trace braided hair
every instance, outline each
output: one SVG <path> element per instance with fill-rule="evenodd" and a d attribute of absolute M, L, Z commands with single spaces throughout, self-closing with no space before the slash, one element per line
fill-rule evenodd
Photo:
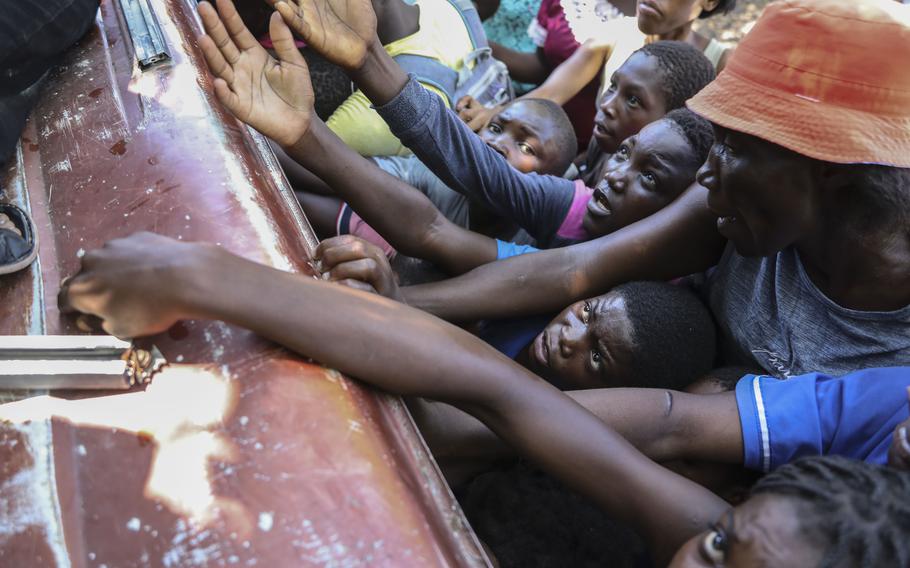
<path fill-rule="evenodd" d="M 666 114 L 663 119 L 671 122 L 674 127 L 689 143 L 692 149 L 696 167 L 700 167 L 707 159 L 708 154 L 714 142 L 714 134 L 712 125 L 709 121 L 686 108 L 677 108 Z"/>
<path fill-rule="evenodd" d="M 834 568 L 840 566 L 871 567 L 894 566 L 910 566 L 910 474 L 887 467 L 880 467 L 841 457 L 829 456 L 803 458 L 780 468 L 759 481 L 752 490 L 752 495 L 765 494 L 781 495 L 794 498 L 800 510 L 800 523 L 806 536 L 818 542 L 825 553 L 819 568 Z"/>
<path fill-rule="evenodd" d="M 700 50 L 686 42 L 662 40 L 644 46 L 635 52 L 655 57 L 662 75 L 660 87 L 664 98 L 667 110 L 683 107 L 686 100 L 692 97 L 715 78 L 715 68 Z"/>

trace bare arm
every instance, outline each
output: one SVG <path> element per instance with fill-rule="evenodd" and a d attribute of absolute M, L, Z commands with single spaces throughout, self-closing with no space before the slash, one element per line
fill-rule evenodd
<path fill-rule="evenodd" d="M 625 389 L 615 388 L 565 392 L 566 394 L 602 420 L 646 456 L 657 462 L 680 460 L 701 460 L 737 464 L 743 464 L 743 448 L 741 428 L 735 394 L 731 392 L 716 394 L 692 394 L 661 389 Z M 513 450 L 478 420 L 450 405 L 435 402 L 424 401 L 408 403 L 424 437 L 437 459 L 496 459 L 515 455 Z"/>
<path fill-rule="evenodd" d="M 550 100 L 562 106 L 571 99 L 587 85 L 596 78 L 599 71 L 603 68 L 604 61 L 613 47 L 600 44 L 596 45 L 588 42 L 583 44 L 566 60 L 552 71 L 546 81 L 537 88 L 526 94 L 523 98 L 541 98 Z"/>
<path fill-rule="evenodd" d="M 357 213 L 401 253 L 430 261 L 451 274 L 460 274 L 496 259 L 497 247 L 495 240 L 453 224 L 439 211 L 426 195 L 385 172 L 371 161 L 363 158 L 347 146 L 318 119 L 314 119 L 307 133 L 295 145 L 286 148 L 287 154 L 316 174 L 334 189 L 335 195 L 347 201 Z"/>
<path fill-rule="evenodd" d="M 449 320 L 466 320 L 520 316 L 558 310 L 575 301 L 603 293 L 620 283 L 643 279 L 665 280 L 705 270 L 718 261 L 725 241 L 716 231 L 716 218 L 707 207 L 704 188 L 694 185 L 670 205 L 651 216 L 611 234 L 589 242 L 512 258 L 488 264 L 459 277 L 436 283 L 405 288 L 401 291 L 409 304 Z"/>
<path fill-rule="evenodd" d="M 509 70 L 510 77 L 514 80 L 526 83 L 539 84 L 546 80 L 552 70 L 544 59 L 542 50 L 538 48 L 535 52 L 520 52 L 503 46 L 495 42 L 489 42 L 494 57 L 506 64 Z"/>
<path fill-rule="evenodd" d="M 272 36 L 279 59 L 272 58 L 246 29 L 233 7 L 225 3 L 220 20 L 207 4 L 201 4 L 200 13 L 208 34 L 200 40 L 206 60 L 216 77 L 216 93 L 220 101 L 240 119 L 276 141 L 294 161 L 332 187 L 336 195 L 344 199 L 393 246 L 405 254 L 426 259 L 453 273 L 460 273 L 495 259 L 497 254 L 495 241 L 457 226 L 448 221 L 424 194 L 386 173 L 343 143 L 314 113 L 312 89 L 305 62 L 291 41 L 290 32 L 279 17 L 272 17 Z M 273 77 L 265 83 L 257 78 L 274 70 Z"/>
<path fill-rule="evenodd" d="M 562 393 L 468 333 L 420 311 L 380 297 L 253 263 L 213 246 L 185 243 L 147 233 L 111 242 L 83 258 L 83 268 L 63 292 L 63 305 L 100 317 L 106 330 L 123 338 L 162 332 L 180 318 L 219 319 L 244 327 L 389 392 L 446 401 L 472 414 L 512 446 L 619 518 L 632 524 L 651 544 L 657 560 L 666 562 L 680 545 L 719 517 L 729 506 L 710 491 L 652 462 L 603 422 Z"/>
<path fill-rule="evenodd" d="M 544 83 L 519 98 L 544 98 L 563 105 L 571 99 L 596 77 L 612 47 L 587 43 L 582 45 L 565 61 L 553 70 L 547 68 L 546 72 L 535 69 L 531 75 L 534 63 L 530 59 L 532 54 L 513 52 L 506 54 L 521 73 L 528 72 L 528 78 L 534 78 L 539 80 L 527 82 Z M 460 118 L 475 132 L 483 128 L 501 107 L 487 108 L 477 104 L 468 97 L 463 97 L 455 106 Z"/>

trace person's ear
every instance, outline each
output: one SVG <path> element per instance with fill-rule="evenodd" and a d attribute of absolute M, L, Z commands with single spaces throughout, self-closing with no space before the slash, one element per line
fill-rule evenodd
<path fill-rule="evenodd" d="M 722 0 L 701 0 L 702 10 L 704 12 L 709 12 L 717 8 L 721 1 Z"/>

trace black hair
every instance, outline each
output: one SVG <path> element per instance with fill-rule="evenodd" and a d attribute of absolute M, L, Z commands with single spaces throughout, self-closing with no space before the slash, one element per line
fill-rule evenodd
<path fill-rule="evenodd" d="M 698 17 L 701 19 L 706 19 L 718 14 L 726 14 L 735 8 L 737 0 L 720 0 L 715 8 L 708 10 L 702 10 Z"/>
<path fill-rule="evenodd" d="M 715 78 L 715 70 L 713 64 L 707 59 L 702 51 L 687 43 L 680 41 L 661 40 L 644 46 L 635 52 L 655 57 L 662 75 L 660 87 L 664 98 L 667 111 L 683 107 L 686 100 L 692 97 Z"/>
<path fill-rule="evenodd" d="M 714 132 L 711 123 L 707 120 L 688 109 L 683 107 L 672 110 L 661 118 L 671 122 L 676 130 L 688 141 L 693 151 L 693 156 L 698 168 L 707 161 L 708 154 L 714 142 Z"/>
<path fill-rule="evenodd" d="M 571 121 L 562 107 L 551 100 L 538 98 L 523 98 L 515 100 L 508 104 L 519 102 L 527 103 L 534 107 L 542 118 L 550 121 L 554 139 L 554 144 L 559 153 L 555 158 L 554 165 L 545 173 L 562 176 L 576 157 L 578 149 L 577 139 Z"/>
<path fill-rule="evenodd" d="M 805 536 L 815 542 L 824 555 L 818 568 L 832 568 L 840 566 L 870 567 L 889 566 L 910 566 L 910 473 L 887 467 L 876 466 L 838 456 L 803 458 L 780 468 L 762 479 L 753 487 L 752 494 L 782 495 L 794 499 L 799 510 L 799 523 Z"/>
<path fill-rule="evenodd" d="M 623 298 L 627 315 L 632 325 L 633 350 L 631 376 L 638 387 L 681 389 L 712 369 L 716 351 L 716 329 L 710 312 L 701 300 L 687 287 L 654 281 L 640 281 L 621 285 L 611 290 Z"/>

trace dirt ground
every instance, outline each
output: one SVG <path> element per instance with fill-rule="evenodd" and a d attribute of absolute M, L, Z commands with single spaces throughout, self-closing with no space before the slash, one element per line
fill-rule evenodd
<path fill-rule="evenodd" d="M 695 29 L 705 35 L 725 42 L 736 43 L 749 31 L 769 0 L 753 0 L 747 1 L 739 0 L 735 9 L 726 15 L 715 16 L 706 20 L 696 22 Z"/>

